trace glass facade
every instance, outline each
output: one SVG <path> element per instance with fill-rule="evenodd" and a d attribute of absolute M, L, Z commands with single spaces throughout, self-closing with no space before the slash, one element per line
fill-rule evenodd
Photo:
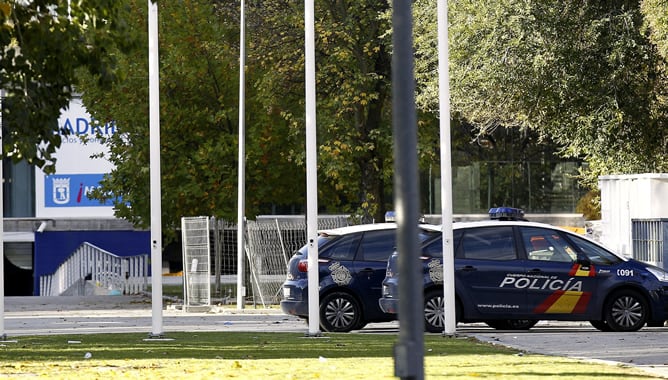
<path fill-rule="evenodd" d="M 25 161 L 14 163 L 9 159 L 5 159 L 3 163 L 3 197 L 4 217 L 35 217 L 35 183 L 34 168 Z"/>
<path fill-rule="evenodd" d="M 587 193 L 587 189 L 581 188 L 576 177 L 579 169 L 583 164 L 579 162 L 565 161 L 533 162 L 484 161 L 452 167 L 453 201 L 453 214 L 486 214 L 491 207 L 507 206 L 521 208 L 527 213 L 543 213 L 547 214 L 576 213 L 576 207 L 580 199 Z M 441 212 L 441 183 L 440 178 L 431 179 L 431 174 L 430 179 L 422 186 L 422 195 L 426 198 L 427 214 L 437 214 Z"/>

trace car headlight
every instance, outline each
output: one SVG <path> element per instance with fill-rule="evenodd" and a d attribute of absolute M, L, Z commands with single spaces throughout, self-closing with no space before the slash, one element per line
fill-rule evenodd
<path fill-rule="evenodd" d="M 668 272 L 656 267 L 646 267 L 646 269 L 660 281 L 663 282 L 668 282 Z"/>

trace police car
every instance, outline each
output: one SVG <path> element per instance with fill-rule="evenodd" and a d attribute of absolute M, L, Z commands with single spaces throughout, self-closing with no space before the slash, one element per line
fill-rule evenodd
<path fill-rule="evenodd" d="M 353 226 L 321 231 L 318 238 L 319 308 L 320 327 L 323 331 L 334 332 L 346 332 L 362 328 L 369 322 L 384 322 L 396 319 L 396 315 L 383 312 L 379 307 L 378 300 L 381 295 L 381 284 L 384 278 L 388 258 L 396 250 L 396 223 L 379 223 Z M 282 312 L 308 319 L 308 247 L 304 246 L 295 253 L 288 263 L 287 277 L 282 286 L 283 297 L 280 303 Z M 420 234 L 421 241 L 431 239 L 441 233 L 434 227 Z"/>
<path fill-rule="evenodd" d="M 455 282 L 455 312 L 457 323 L 483 322 L 496 329 L 530 329 L 540 320 L 588 321 L 596 328 L 603 331 L 636 331 L 645 326 L 663 326 L 668 317 L 668 273 L 661 268 L 616 255 L 596 242 L 576 233 L 550 225 L 525 221 L 522 210 L 510 208 L 494 208 L 489 211 L 493 220 L 478 222 L 459 222 L 453 224 L 453 239 Z M 422 243 L 420 255 L 423 267 L 425 329 L 429 332 L 442 332 L 444 327 L 442 235 Z M 387 313 L 398 313 L 398 283 L 401 277 L 397 267 L 398 252 L 389 258 L 379 306 Z"/>

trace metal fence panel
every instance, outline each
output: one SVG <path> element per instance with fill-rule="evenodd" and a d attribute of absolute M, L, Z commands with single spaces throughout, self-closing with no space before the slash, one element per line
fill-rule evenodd
<path fill-rule="evenodd" d="M 668 238 L 668 219 L 632 219 L 632 238 L 633 248 L 632 253 L 634 259 L 666 269 L 668 264 L 668 244 L 665 243 L 665 239 Z"/>
<path fill-rule="evenodd" d="M 291 256 L 306 243 L 306 230 L 307 226 L 304 217 L 280 217 L 270 218 L 266 217 L 253 221 L 248 221 L 246 228 L 246 253 L 250 271 L 250 281 L 253 294 L 253 303 L 264 306 L 278 304 L 281 298 L 282 284 L 287 275 L 287 264 Z M 318 226 L 320 230 L 340 227 L 348 225 L 348 218 L 339 216 L 325 217 L 318 218 Z"/>
<path fill-rule="evenodd" d="M 195 308 L 205 308 L 211 306 L 211 267 L 209 217 L 182 217 L 183 264 L 184 310 L 188 311 Z"/>

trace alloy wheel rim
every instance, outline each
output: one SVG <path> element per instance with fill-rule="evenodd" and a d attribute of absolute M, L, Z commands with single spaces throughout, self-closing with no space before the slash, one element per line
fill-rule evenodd
<path fill-rule="evenodd" d="M 355 318 L 355 314 L 353 305 L 348 300 L 337 298 L 328 303 L 325 312 L 325 317 L 330 324 L 338 328 L 349 326 Z"/>
<path fill-rule="evenodd" d="M 621 297 L 614 302 L 612 309 L 612 316 L 616 323 L 624 327 L 631 327 L 636 325 L 641 320 L 643 313 L 643 309 L 641 303 L 636 298 L 628 296 Z"/>
<path fill-rule="evenodd" d="M 444 327 L 444 301 L 442 297 L 433 297 L 426 302 L 424 310 L 425 314 L 425 320 L 430 324 L 436 327 Z"/>

